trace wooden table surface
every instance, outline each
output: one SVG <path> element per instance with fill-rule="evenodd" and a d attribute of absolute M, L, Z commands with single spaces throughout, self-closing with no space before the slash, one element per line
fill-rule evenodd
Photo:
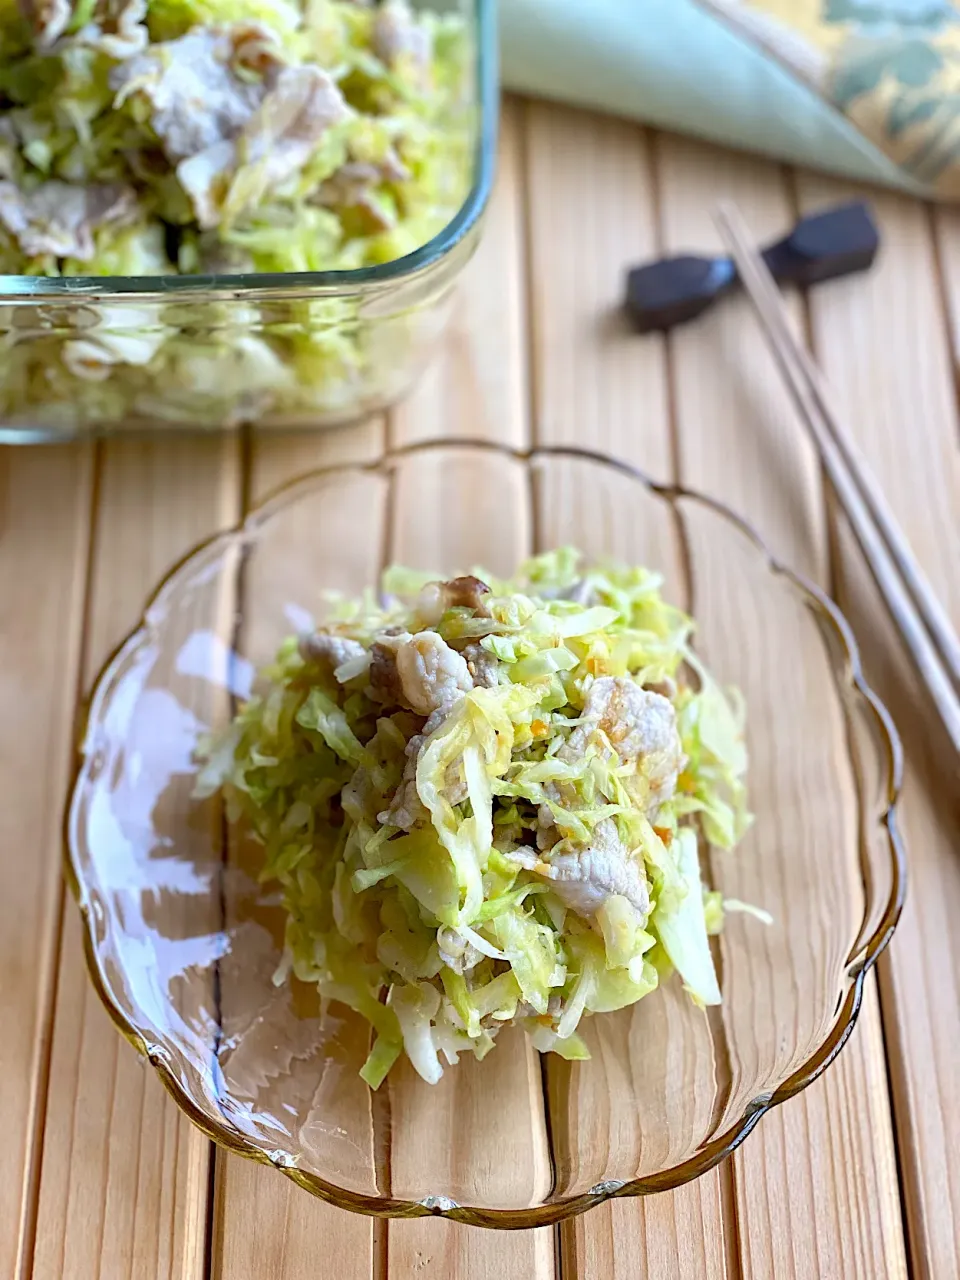
<path fill-rule="evenodd" d="M 516 100 L 505 105 L 499 184 L 481 250 L 469 269 L 445 348 L 412 398 L 387 419 L 323 436 L 113 442 L 3 451 L 0 513 L 0 789 L 0 1276 L 44 1280 L 403 1280 L 420 1275 L 522 1280 L 808 1278 L 960 1278 L 960 787 L 956 768 L 833 507 L 750 313 L 738 299 L 668 340 L 630 336 L 616 317 L 624 266 L 663 251 L 715 246 L 709 206 L 721 194 L 736 199 L 758 237 L 777 235 L 802 211 L 855 194 L 846 184 L 578 112 Z M 83 971 L 77 910 L 60 883 L 60 826 L 78 699 L 164 569 L 200 538 L 237 517 L 243 503 L 307 465 L 374 452 L 392 440 L 443 433 L 594 445 L 721 496 L 757 523 L 777 552 L 830 586 L 862 639 L 870 677 L 893 711 L 907 749 L 908 779 L 902 817 L 910 855 L 910 898 L 895 941 L 869 982 L 857 1029 L 836 1063 L 815 1085 L 770 1115 L 726 1164 L 677 1192 L 604 1206 L 555 1230 L 498 1234 L 427 1219 L 382 1225 L 317 1202 L 274 1171 L 215 1150 L 177 1111 L 155 1077 L 112 1027 Z M 960 623 L 960 460 L 956 372 L 960 341 L 960 215 L 879 191 L 870 195 L 883 235 L 883 254 L 870 275 L 828 285 L 792 306 L 936 590 Z"/>

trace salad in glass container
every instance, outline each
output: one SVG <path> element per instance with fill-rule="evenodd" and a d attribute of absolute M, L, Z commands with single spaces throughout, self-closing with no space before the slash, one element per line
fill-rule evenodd
<path fill-rule="evenodd" d="M 3 0 L 0 46 L 0 272 L 0 340 L 4 345 L 0 416 L 5 425 L 65 430 L 137 421 L 213 425 L 244 421 L 315 421 L 350 415 L 392 396 L 438 323 L 433 314 L 475 239 L 471 233 L 486 195 L 492 125 L 478 99 L 478 38 L 490 52 L 476 13 L 414 9 L 404 0 L 373 5 L 354 0 Z"/>

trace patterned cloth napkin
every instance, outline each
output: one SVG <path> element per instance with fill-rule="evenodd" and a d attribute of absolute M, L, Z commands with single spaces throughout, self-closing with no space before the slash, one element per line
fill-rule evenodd
<path fill-rule="evenodd" d="M 504 83 L 518 90 L 608 111 L 785 159 L 943 199 L 960 199 L 960 0 L 500 0 Z"/>

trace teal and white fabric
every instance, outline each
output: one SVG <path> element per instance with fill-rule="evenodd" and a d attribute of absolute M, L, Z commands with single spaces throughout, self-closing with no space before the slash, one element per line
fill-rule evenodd
<path fill-rule="evenodd" d="M 960 198 L 960 9 L 950 0 L 500 0 L 503 79 L 507 88 L 586 106 L 848 176 L 897 186 L 917 194 Z"/>

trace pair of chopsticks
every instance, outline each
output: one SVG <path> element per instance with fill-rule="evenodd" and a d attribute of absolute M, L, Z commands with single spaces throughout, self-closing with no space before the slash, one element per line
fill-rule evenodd
<path fill-rule="evenodd" d="M 960 754 L 960 640 L 919 565 L 878 484 L 844 428 L 832 404 L 828 387 L 810 355 L 792 333 L 783 299 L 737 208 L 726 202 L 716 212 L 716 222 L 803 421 L 819 453 L 823 465 L 891 615 L 931 695 L 956 750 Z"/>

